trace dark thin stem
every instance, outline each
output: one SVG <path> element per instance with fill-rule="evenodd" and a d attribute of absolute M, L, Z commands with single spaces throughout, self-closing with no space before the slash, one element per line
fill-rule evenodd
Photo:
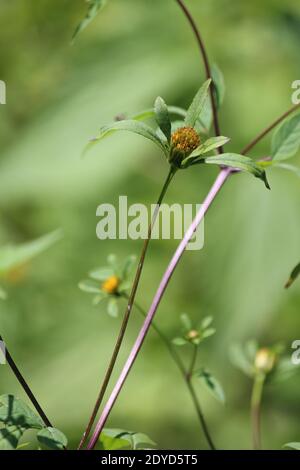
<path fill-rule="evenodd" d="M 132 309 L 135 298 L 143 267 L 149 243 L 151 238 L 152 230 L 159 212 L 159 209 L 171 181 L 176 172 L 176 168 L 171 167 L 160 194 L 153 215 L 152 219 L 149 225 L 147 237 L 144 242 L 141 254 L 131 292 L 128 299 L 128 302 L 123 319 L 119 333 L 104 379 L 96 402 L 88 423 L 87 427 L 83 435 L 79 444 L 78 449 L 82 449 L 90 433 L 103 399 L 111 377 L 124 337 Z"/>
<path fill-rule="evenodd" d="M 265 378 L 264 374 L 257 373 L 254 379 L 254 381 L 251 399 L 251 416 L 252 426 L 253 450 L 260 450 L 261 448 L 261 405 L 263 389 Z"/>
<path fill-rule="evenodd" d="M 203 413 L 201 408 L 200 403 L 195 390 L 192 383 L 192 372 L 193 372 L 197 356 L 197 347 L 195 347 L 190 367 L 187 371 L 180 357 L 172 345 L 167 337 L 153 321 L 151 324 L 151 326 L 155 331 L 165 345 L 178 368 L 181 374 L 189 392 L 197 414 L 202 430 L 205 436 L 209 446 L 212 451 L 216 449 L 212 439 Z M 145 318 L 147 314 L 143 308 L 135 302 L 134 305 L 141 315 Z M 125 293 L 125 298 L 128 298 Z"/>
<path fill-rule="evenodd" d="M 208 79 L 212 79 L 211 69 L 205 45 L 195 21 L 191 13 L 185 4 L 183 0 L 176 0 L 179 6 L 182 10 L 190 24 L 197 41 L 204 64 L 206 77 Z M 215 132 L 216 137 L 221 135 L 219 122 L 218 118 L 217 107 L 214 91 L 215 91 L 215 86 L 212 81 L 210 88 L 210 97 L 213 115 L 213 120 Z M 218 148 L 219 153 L 223 153 L 223 146 Z"/>
<path fill-rule="evenodd" d="M 265 129 L 256 137 L 242 150 L 241 154 L 247 154 L 254 147 L 255 147 L 258 142 L 259 142 L 279 124 L 287 117 L 298 109 L 300 109 L 300 104 L 297 104 L 292 107 L 286 112 L 283 114 L 277 119 L 269 126 Z"/>
<path fill-rule="evenodd" d="M 44 423 L 48 427 L 53 427 L 50 421 L 43 410 L 30 388 L 17 366 L 5 345 L 6 360 L 15 376 L 22 387 Z M 0 335 L 0 341 L 3 341 L 2 337 Z"/>

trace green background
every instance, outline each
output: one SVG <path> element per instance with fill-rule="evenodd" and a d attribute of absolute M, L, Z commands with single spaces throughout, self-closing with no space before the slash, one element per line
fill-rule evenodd
<path fill-rule="evenodd" d="M 86 423 L 113 346 L 121 320 L 107 317 L 104 304 L 93 308 L 90 297 L 79 291 L 77 284 L 91 268 L 104 264 L 110 252 L 122 257 L 141 251 L 141 241 L 98 241 L 95 234 L 97 206 L 103 202 L 117 203 L 119 195 L 128 195 L 129 202 L 155 202 L 168 168 L 164 158 L 153 144 L 139 137 L 122 133 L 102 142 L 83 160 L 80 155 L 85 144 L 101 126 L 120 113 L 132 113 L 151 106 L 157 95 L 162 95 L 168 103 L 186 107 L 204 79 L 203 69 L 193 37 L 183 16 L 173 0 L 111 0 L 108 6 L 72 46 L 69 42 L 75 27 L 85 13 L 86 5 L 82 0 L 12 0 L 0 2 L 0 78 L 7 83 L 7 104 L 0 107 L 0 243 L 27 241 L 59 227 L 64 230 L 64 239 L 4 282 L 10 298 L 0 304 L 1 332 L 15 358 L 55 425 L 66 433 L 72 446 L 76 445 Z M 300 229 L 300 185 L 296 175 L 274 169 L 269 175 L 272 192 L 267 191 L 261 182 L 247 175 L 234 176 L 226 185 L 206 218 L 204 250 L 186 253 L 176 271 L 157 314 L 157 321 L 171 339 L 180 330 L 179 315 L 187 311 L 196 322 L 206 315 L 214 315 L 217 334 L 206 342 L 200 350 L 199 363 L 208 367 L 222 382 L 227 399 L 224 407 L 199 386 L 199 395 L 218 448 L 249 448 L 251 444 L 249 420 L 250 381 L 231 365 L 228 353 L 231 344 L 255 337 L 264 346 L 283 340 L 290 355 L 292 341 L 300 337 L 300 287 L 297 283 L 288 292 L 282 288 L 292 267 L 299 261 Z M 225 102 L 220 115 L 222 134 L 232 138 L 228 148 L 237 152 L 266 125 L 291 106 L 291 83 L 299 78 L 300 10 L 298 1 L 260 0 L 245 2 L 234 0 L 189 0 L 189 4 L 205 38 L 211 59 L 224 71 L 227 89 Z M 162 448 L 207 448 L 183 383 L 163 346 L 151 332 L 109 420 L 109 426 L 145 432 Z M 300 440 L 299 371 L 291 380 L 266 388 L 263 411 L 263 444 L 265 448 L 280 448 L 286 442 Z M 179 173 L 167 194 L 166 202 L 201 203 L 217 172 L 216 168 L 197 166 Z M 152 242 L 137 299 L 144 307 L 148 307 L 177 242 L 172 240 Z M 0 366 L 0 393 L 23 395 L 8 367 Z M 117 370 L 121 367 L 139 329 L 140 317 L 134 314 L 129 327 Z M 268 156 L 270 138 L 266 138 L 253 152 L 253 156 Z"/>

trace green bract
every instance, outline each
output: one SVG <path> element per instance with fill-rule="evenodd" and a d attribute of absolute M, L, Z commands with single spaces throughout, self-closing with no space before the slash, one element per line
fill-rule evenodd
<path fill-rule="evenodd" d="M 80 289 L 88 293 L 94 294 L 93 304 L 98 305 L 103 300 L 108 299 L 107 312 L 111 317 L 118 317 L 118 299 L 125 296 L 127 291 L 130 287 L 129 276 L 136 260 L 136 256 L 128 256 L 123 263 L 119 263 L 114 255 L 109 255 L 107 261 L 107 266 L 97 268 L 89 272 L 89 279 L 81 281 L 79 284 Z M 112 281 L 114 289 L 105 289 L 105 283 L 111 279 Z"/>
<path fill-rule="evenodd" d="M 180 317 L 182 325 L 182 330 L 183 334 L 180 336 L 173 339 L 172 342 L 177 346 L 182 346 L 188 344 L 192 344 L 197 346 L 205 339 L 215 334 L 216 330 L 210 326 L 214 317 L 208 316 L 203 319 L 198 327 L 194 327 L 190 318 L 185 312 Z"/>

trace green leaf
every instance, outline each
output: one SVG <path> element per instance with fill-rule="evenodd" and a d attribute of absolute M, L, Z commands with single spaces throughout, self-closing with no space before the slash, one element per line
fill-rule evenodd
<path fill-rule="evenodd" d="M 40 443 L 45 446 L 53 450 L 61 450 L 67 446 L 68 442 L 67 437 L 59 430 L 55 428 L 50 427 L 46 427 L 41 430 L 37 433 L 37 438 Z"/>
<path fill-rule="evenodd" d="M 283 447 L 287 447 L 295 450 L 300 450 L 300 442 L 288 442 L 290 443 L 286 443 Z"/>
<path fill-rule="evenodd" d="M 197 377 L 201 380 L 202 384 L 206 386 L 207 390 L 219 401 L 222 403 L 225 403 L 225 396 L 224 391 L 220 383 L 219 382 L 211 373 L 204 369 L 203 369 L 197 373 Z"/>
<path fill-rule="evenodd" d="M 210 326 L 213 321 L 213 317 L 212 316 L 208 316 L 204 318 L 201 323 L 201 329 L 206 329 Z"/>
<path fill-rule="evenodd" d="M 158 97 L 155 102 L 155 103 L 154 107 L 156 120 L 159 127 L 165 136 L 168 142 L 170 142 L 171 136 L 171 123 L 168 108 L 164 100 L 160 97 Z"/>
<path fill-rule="evenodd" d="M 185 329 L 186 330 L 188 331 L 192 329 L 192 323 L 190 318 L 188 314 L 184 313 L 180 315 L 180 319 L 182 324 Z"/>
<path fill-rule="evenodd" d="M 117 131 L 126 131 L 134 133 L 142 136 L 152 141 L 163 151 L 166 156 L 168 156 L 168 150 L 158 137 L 153 129 L 149 126 L 143 123 L 136 120 L 122 120 L 124 121 L 119 121 L 107 126 L 105 126 L 100 130 L 100 134 L 95 138 L 91 140 L 89 144 L 85 147 L 84 154 L 87 151 L 101 140 L 106 137 Z"/>
<path fill-rule="evenodd" d="M 284 121 L 282 125 L 277 129 L 273 136 L 271 149 L 272 159 L 275 161 L 280 161 L 288 159 L 294 156 L 297 152 L 300 146 L 300 114 L 298 114 L 293 117 L 289 119 Z"/>
<path fill-rule="evenodd" d="M 289 288 L 298 277 L 300 274 L 300 262 L 293 270 L 291 273 L 289 278 L 285 286 L 285 288 Z"/>
<path fill-rule="evenodd" d="M 135 263 L 136 263 L 136 257 L 135 255 L 131 255 L 126 258 L 124 264 L 123 263 L 122 275 L 122 279 L 125 280 L 127 279 L 131 272 Z"/>
<path fill-rule="evenodd" d="M 214 137 L 210 138 L 205 141 L 190 154 L 187 158 L 183 160 L 182 165 L 183 166 L 195 160 L 196 159 L 198 160 L 197 156 L 198 157 L 213 150 L 222 146 L 229 142 L 230 139 L 226 137 L 222 136 L 217 136 L 219 137 Z"/>
<path fill-rule="evenodd" d="M 117 300 L 115 298 L 111 298 L 108 303 L 107 310 L 107 311 L 110 316 L 115 318 L 119 316 L 118 315 L 119 312 Z"/>
<path fill-rule="evenodd" d="M 95 269 L 89 272 L 89 276 L 93 279 L 99 281 L 104 281 L 110 277 L 114 274 L 114 272 L 113 268 L 109 267 L 104 267 L 96 269 Z"/>
<path fill-rule="evenodd" d="M 133 432 L 120 429 L 112 429 L 104 428 L 104 429 L 100 436 L 100 442 L 102 446 L 103 450 L 110 450 L 131 449 L 136 450 L 141 449 L 146 447 L 144 446 L 149 446 L 153 447 L 157 444 L 151 440 L 146 434 L 137 432 Z"/>
<path fill-rule="evenodd" d="M 79 23 L 75 30 L 73 34 L 72 40 L 74 41 L 78 34 L 84 30 L 93 20 L 97 15 L 102 8 L 106 5 L 107 0 L 87 0 L 89 4 L 88 9 L 86 15 L 83 20 Z"/>
<path fill-rule="evenodd" d="M 151 108 L 142 111 L 131 116 L 130 119 L 140 121 L 148 119 L 155 118 L 155 109 Z M 172 115 L 179 116 L 185 119 L 187 112 L 185 109 L 179 107 L 173 106 L 167 106 L 168 111 L 169 115 Z"/>
<path fill-rule="evenodd" d="M 202 333 L 201 337 L 203 338 L 201 339 L 207 338 L 215 334 L 216 333 L 216 329 L 214 328 L 209 328 L 205 329 Z"/>
<path fill-rule="evenodd" d="M 0 429 L 0 450 L 15 450 L 18 446 L 19 441 L 21 438 L 26 429 L 23 428 L 19 426 L 11 425 L 13 426 L 8 426 Z"/>
<path fill-rule="evenodd" d="M 236 344 L 231 347 L 229 352 L 230 354 L 230 358 L 233 365 L 239 369 L 245 374 L 250 377 L 253 377 L 254 372 L 254 368 L 253 364 L 249 361 L 240 345 Z"/>
<path fill-rule="evenodd" d="M 101 294 L 100 285 L 98 285 L 95 281 L 89 280 L 83 280 L 85 281 L 81 281 L 78 285 L 79 289 L 80 289 L 85 292 L 92 293 L 100 295 Z M 104 291 L 103 294 L 105 294 Z"/>
<path fill-rule="evenodd" d="M 214 88 L 214 92 L 216 99 L 216 101 L 217 109 L 221 109 L 220 108 L 223 103 L 225 95 L 226 88 L 225 86 L 225 82 L 223 74 L 219 67 L 218 68 L 217 64 L 213 64 L 211 68 L 211 72 L 213 81 Z"/>
<path fill-rule="evenodd" d="M 208 95 L 208 90 L 211 83 L 211 79 L 208 79 L 202 86 L 194 98 L 187 112 L 186 119 L 185 117 L 185 122 L 186 126 L 193 127 L 194 127 L 200 115 L 205 104 L 206 99 Z"/>
<path fill-rule="evenodd" d="M 39 416 L 29 408 L 29 406 L 19 399 L 12 395 L 0 395 L 0 421 L 6 425 L 11 426 L 15 426 L 20 427 L 24 429 L 40 429 L 44 426 L 43 422 Z"/>
<path fill-rule="evenodd" d="M 0 248 L 0 274 L 4 274 L 17 267 L 27 262 L 47 249 L 55 243 L 62 238 L 62 233 L 59 229 L 53 232 L 39 238 L 33 241 L 28 242 L 21 244 L 15 245 L 11 244 Z"/>
<path fill-rule="evenodd" d="M 262 168 L 250 158 L 242 155 L 231 153 L 225 153 L 217 156 L 213 156 L 205 158 L 205 163 L 221 165 L 244 171 L 249 173 L 262 180 L 267 188 L 270 189 L 269 183 L 268 183 L 266 175 L 265 170 Z"/>
<path fill-rule="evenodd" d="M 182 346 L 187 344 L 187 342 L 184 338 L 180 337 L 177 337 L 172 340 L 172 343 L 177 346 Z"/>

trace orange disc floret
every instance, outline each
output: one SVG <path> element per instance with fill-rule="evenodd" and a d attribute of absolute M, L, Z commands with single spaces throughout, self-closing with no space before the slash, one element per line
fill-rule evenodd
<path fill-rule="evenodd" d="M 200 138 L 195 129 L 191 127 L 184 127 L 180 128 L 172 134 L 171 139 L 172 145 L 174 149 L 185 154 L 189 154 L 194 150 L 200 145 Z"/>
<path fill-rule="evenodd" d="M 114 294 L 117 292 L 120 282 L 119 278 L 116 276 L 114 275 L 110 277 L 105 281 L 104 282 L 101 287 L 103 291 L 109 294 Z"/>

